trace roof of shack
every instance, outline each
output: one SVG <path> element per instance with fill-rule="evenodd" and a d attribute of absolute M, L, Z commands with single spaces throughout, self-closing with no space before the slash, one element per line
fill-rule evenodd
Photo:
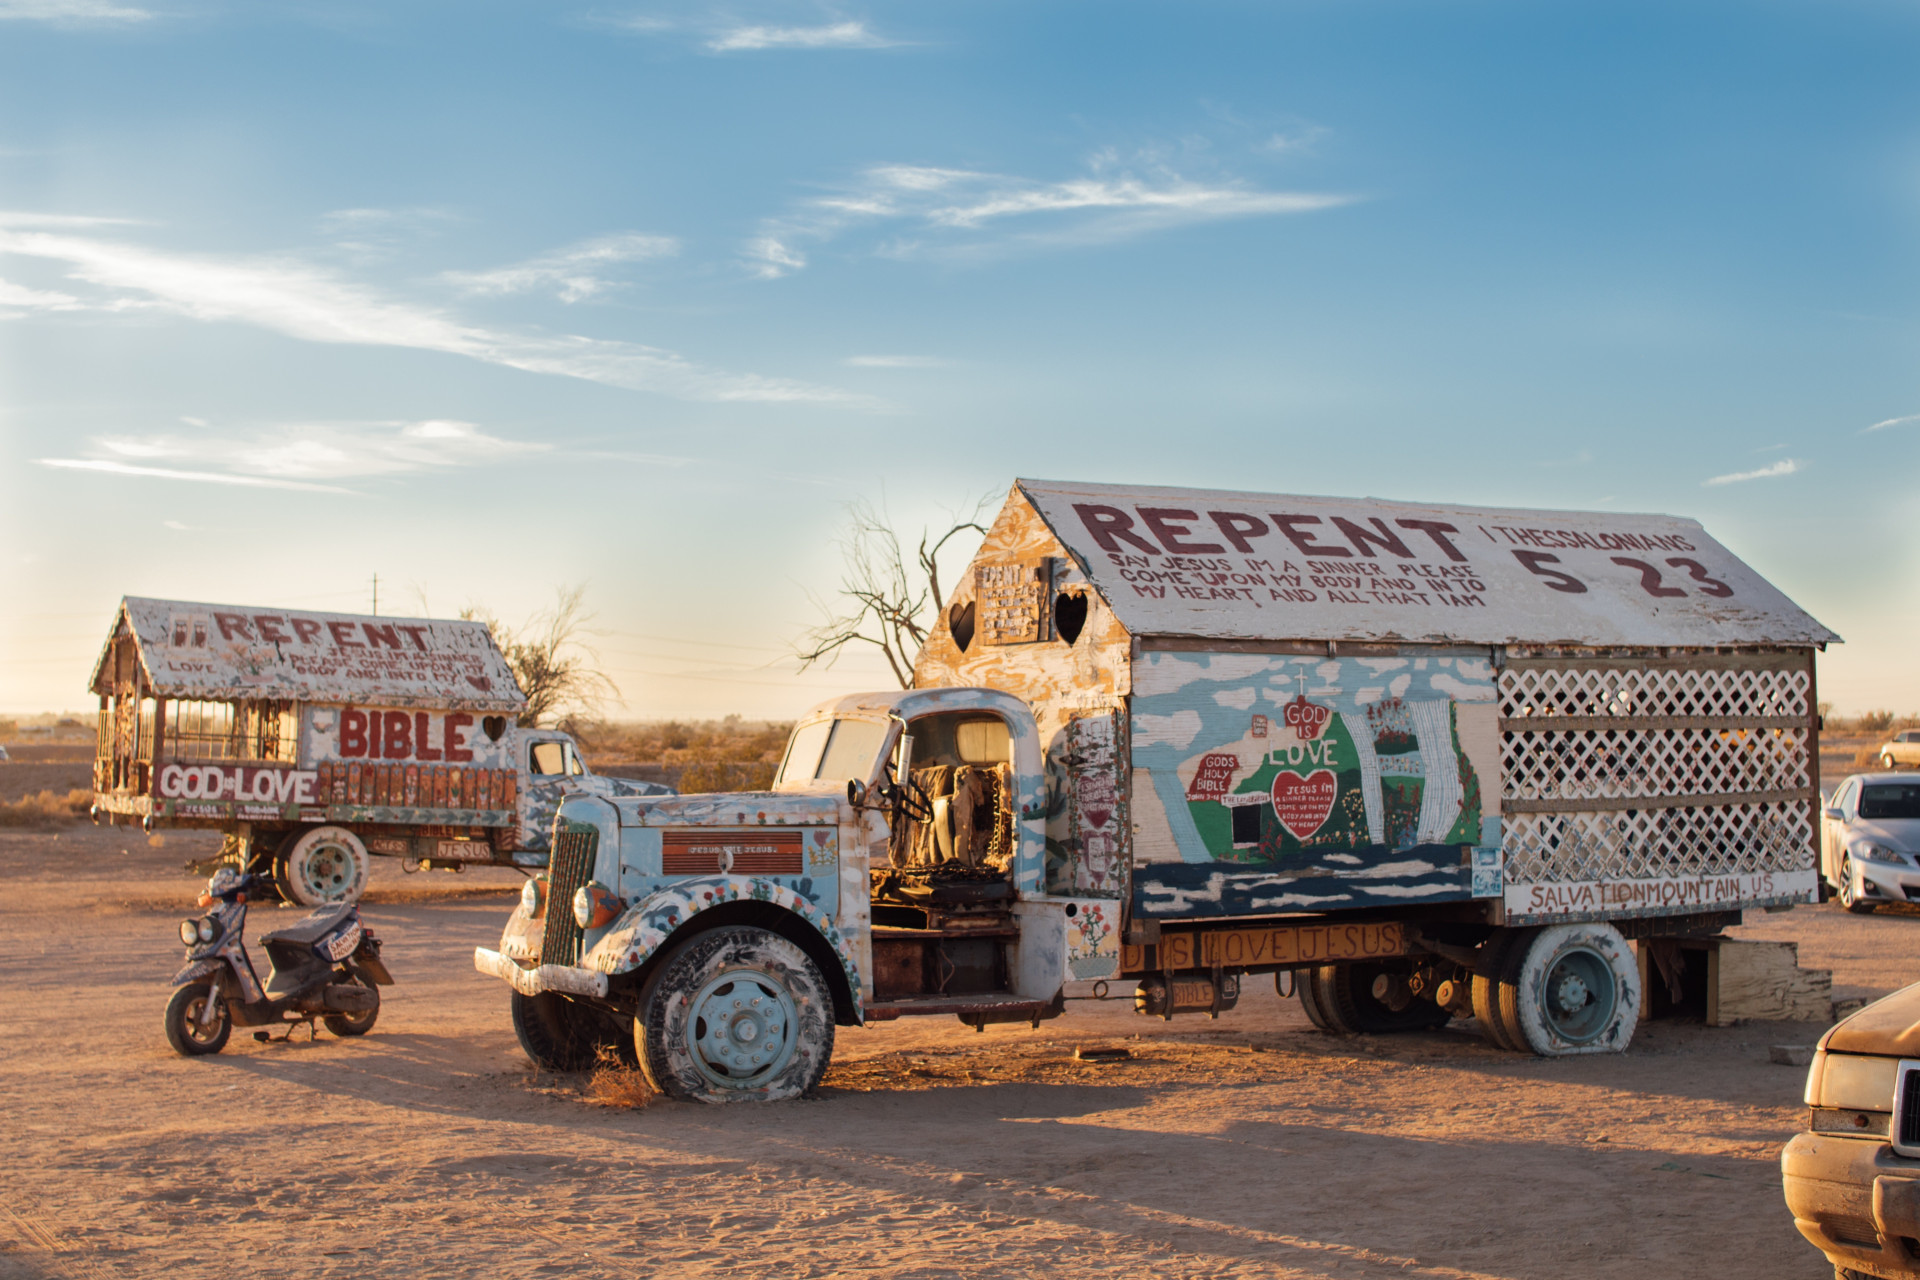
<path fill-rule="evenodd" d="M 311 702 L 516 713 L 526 705 L 514 676 L 483 623 L 474 621 L 326 613 L 128 597 L 122 603 L 91 680 L 95 693 L 109 693 L 112 643 L 124 627 L 132 634 L 153 694 L 164 697 L 203 699 L 281 699 Z"/>
<path fill-rule="evenodd" d="M 1021 479 L 1014 489 L 1032 503 L 1130 632 L 1141 637 L 1606 646 L 1813 645 L 1840 639 L 1706 533 L 1697 521 L 1662 515 L 1526 510 Z"/>

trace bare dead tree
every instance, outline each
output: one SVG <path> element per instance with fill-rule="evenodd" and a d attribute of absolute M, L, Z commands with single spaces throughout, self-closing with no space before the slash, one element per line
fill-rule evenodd
<path fill-rule="evenodd" d="M 991 492 L 975 502 L 970 516 L 954 512 L 946 530 L 937 535 L 924 527 L 911 562 L 889 518 L 864 500 L 848 503 L 849 528 L 839 541 L 845 567 L 836 603 L 810 596 L 826 620 L 806 632 L 794 648 L 802 671 L 819 662 L 830 668 L 850 644 L 861 643 L 879 647 L 901 688 L 911 686 L 915 660 L 933 625 L 935 613 L 945 601 L 939 575 L 939 556 L 948 542 L 970 530 L 984 536 L 988 529 L 981 521 L 996 496 Z"/>
<path fill-rule="evenodd" d="M 620 691 L 602 669 L 599 655 L 586 640 L 593 615 L 583 612 L 585 585 L 557 588 L 554 608 L 536 614 L 518 629 L 510 627 L 484 608 L 472 605 L 461 611 L 461 618 L 480 621 L 487 627 L 528 700 L 516 723 L 529 728 L 562 708 L 582 717 L 594 715 Z"/>

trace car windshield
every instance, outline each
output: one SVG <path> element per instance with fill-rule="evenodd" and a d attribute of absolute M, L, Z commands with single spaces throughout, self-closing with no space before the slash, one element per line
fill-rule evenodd
<path fill-rule="evenodd" d="M 888 727 L 885 722 L 851 719 L 842 719 L 806 725 L 796 731 L 790 744 L 778 781 L 784 783 L 824 780 L 839 782 L 855 779 L 865 782 L 871 775 L 876 757 L 887 735 Z"/>
<path fill-rule="evenodd" d="M 1920 818 L 1920 783 L 1908 784 L 1872 784 L 1864 786 L 1859 804 L 1859 817 L 1872 819 L 1893 819 Z"/>

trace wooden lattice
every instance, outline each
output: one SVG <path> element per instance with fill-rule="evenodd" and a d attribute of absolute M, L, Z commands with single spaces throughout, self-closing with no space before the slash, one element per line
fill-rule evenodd
<path fill-rule="evenodd" d="M 1514 666 L 1498 673 L 1502 740 L 1503 850 L 1508 880 L 1523 883 L 1667 878 L 1802 869 L 1812 844 L 1810 678 L 1804 666 Z"/>

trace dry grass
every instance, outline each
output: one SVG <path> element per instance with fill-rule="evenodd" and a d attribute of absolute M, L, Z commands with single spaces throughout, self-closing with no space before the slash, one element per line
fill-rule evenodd
<path fill-rule="evenodd" d="M 625 1109 L 640 1109 L 646 1107 L 658 1096 L 640 1069 L 623 1061 L 618 1050 L 614 1046 L 604 1045 L 598 1049 L 596 1064 L 583 1092 L 587 1101 L 594 1105 Z"/>
<path fill-rule="evenodd" d="M 61 796 L 47 789 L 10 803 L 0 803 L 0 827 L 42 827 L 69 823 L 85 817 L 93 801 L 93 792 L 74 788 Z"/>

